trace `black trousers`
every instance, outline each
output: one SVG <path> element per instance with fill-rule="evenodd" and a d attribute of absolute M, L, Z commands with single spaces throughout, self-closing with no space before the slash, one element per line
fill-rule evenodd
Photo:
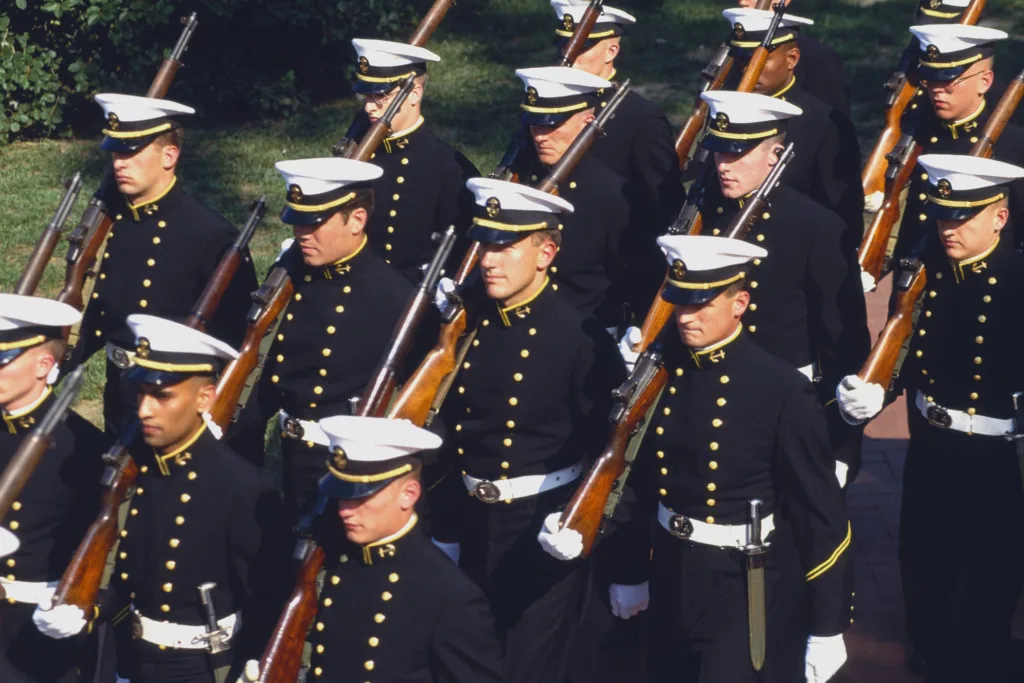
<path fill-rule="evenodd" d="M 467 496 L 463 487 L 463 524 L 459 538 L 462 545 L 460 565 L 482 588 L 490 603 L 505 650 L 505 683 L 563 683 L 573 637 L 578 627 L 588 591 L 587 563 L 581 561 L 562 562 L 546 554 L 536 539 L 546 514 L 556 511 L 572 493 L 571 486 L 511 503 L 486 504 Z"/>
<path fill-rule="evenodd" d="M 209 652 L 202 650 L 160 650 L 157 646 L 142 640 L 131 640 L 129 619 L 117 627 L 118 635 L 118 675 L 133 683 L 216 683 L 214 667 L 232 666 L 234 650 L 220 654 L 215 664 Z M 229 675 L 227 680 L 234 681 L 239 674 L 234 671 L 234 678 Z"/>
<path fill-rule="evenodd" d="M 36 606 L 22 603 L 10 604 L 4 601 L 0 607 L 0 680 L 4 683 L 73 683 L 77 681 L 79 658 L 85 655 L 84 649 L 91 640 L 87 635 L 60 640 L 51 639 L 38 631 L 31 618 Z"/>
<path fill-rule="evenodd" d="M 927 659 L 927 683 L 1008 682 L 1012 616 L 1024 585 L 1024 494 L 1014 446 L 997 437 L 973 435 L 933 427 L 911 406 L 910 441 L 904 473 L 900 529 L 900 562 L 909 640 Z"/>
<path fill-rule="evenodd" d="M 656 530 L 650 586 L 650 632 L 648 644 L 648 677 L 651 683 L 801 683 L 805 681 L 803 663 L 805 643 L 803 576 L 790 539 L 778 531 L 766 558 L 766 660 L 761 672 L 755 671 L 751 662 L 749 643 L 746 556 L 739 552 L 700 545 L 675 538 L 659 526 Z"/>

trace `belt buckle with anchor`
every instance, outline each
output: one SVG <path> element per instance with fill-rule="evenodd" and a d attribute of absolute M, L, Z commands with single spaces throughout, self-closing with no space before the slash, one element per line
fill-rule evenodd
<path fill-rule="evenodd" d="M 926 413 L 926 419 L 932 426 L 943 429 L 949 429 L 952 425 L 952 418 L 944 407 L 934 404 L 929 404 Z"/>
<path fill-rule="evenodd" d="M 117 368 L 121 370 L 125 370 L 131 367 L 133 363 L 128 351 L 119 347 L 112 347 L 112 361 Z"/>
<path fill-rule="evenodd" d="M 498 502 L 501 498 L 501 494 L 498 488 L 492 481 L 482 480 L 475 484 L 474 489 L 474 496 L 479 500 L 487 504 L 493 504 Z"/>
<path fill-rule="evenodd" d="M 694 529 L 693 525 L 690 519 L 683 515 L 674 514 L 669 519 L 669 532 L 674 536 L 683 540 L 687 540 L 692 536 Z"/>
<path fill-rule="evenodd" d="M 292 439 L 301 440 L 304 435 L 304 428 L 298 419 L 291 417 L 285 419 L 283 426 L 283 431 L 285 436 Z"/>

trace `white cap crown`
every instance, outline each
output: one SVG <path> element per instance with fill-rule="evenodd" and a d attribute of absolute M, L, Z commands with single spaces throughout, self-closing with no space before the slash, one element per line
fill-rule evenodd
<path fill-rule="evenodd" d="M 380 462 L 407 456 L 417 452 L 436 449 L 442 444 L 442 438 L 428 430 L 418 427 L 408 420 L 371 417 L 349 416 L 337 416 L 319 420 L 319 425 L 330 440 L 332 449 L 341 448 L 349 460 L 356 462 Z"/>
<path fill-rule="evenodd" d="M 497 199 L 502 210 L 534 211 L 571 214 L 574 210 L 573 205 L 564 199 L 525 185 L 487 178 L 470 178 L 465 186 L 474 194 L 476 205 L 487 208 L 493 199 Z"/>

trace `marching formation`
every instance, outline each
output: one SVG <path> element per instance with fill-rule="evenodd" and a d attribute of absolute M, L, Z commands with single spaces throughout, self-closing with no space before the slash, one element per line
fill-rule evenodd
<path fill-rule="evenodd" d="M 606 642 L 643 645 L 651 683 L 826 682 L 843 668 L 855 601 L 845 488 L 858 476 L 864 425 L 906 390 L 910 433 L 901 512 L 899 553 L 912 669 L 930 683 L 1010 680 L 1010 622 L 1023 587 L 1024 540 L 1014 519 L 1024 514 L 1024 371 L 1012 332 L 1023 328 L 1024 248 L 1011 218 L 1024 209 L 1024 133 L 1008 123 L 1024 94 L 1024 72 L 997 95 L 993 47 L 1008 34 L 978 25 L 986 0 L 922 0 L 889 90 L 885 127 L 862 167 L 842 62 L 812 35 L 814 22 L 768 0 L 723 8 L 723 36 L 680 134 L 615 66 L 637 17 L 599 1 L 550 0 L 558 63 L 521 69 L 520 124 L 498 166 L 487 176 L 439 136 L 422 115 L 430 72 L 445 67 L 426 44 L 454 2 L 436 0 L 408 42 L 354 39 L 352 91 L 363 106 L 344 137 L 322 158 L 280 160 L 288 239 L 261 285 L 247 246 L 268 208 L 260 197 L 241 231 L 185 190 L 176 175 L 192 107 L 165 99 L 198 22 L 193 14 L 146 96 L 100 93 L 107 172 L 69 239 L 64 287 L 55 301 L 35 294 L 82 184 L 76 176 L 12 293 L 0 296 L 0 563 L 0 679 L 6 683 L 351 683 L 565 683 L 574 639 L 592 594 L 614 615 Z M 102 432 L 71 410 L 88 358 L 106 353 Z M 864 293 L 892 272 L 891 318 L 872 344 Z"/>

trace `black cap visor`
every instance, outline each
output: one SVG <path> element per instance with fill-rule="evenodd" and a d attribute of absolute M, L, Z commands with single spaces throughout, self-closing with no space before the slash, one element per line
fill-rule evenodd
<path fill-rule="evenodd" d="M 666 301 L 674 305 L 702 305 L 713 300 L 721 293 L 727 289 L 728 285 L 721 286 L 707 289 L 687 289 L 678 287 L 670 283 L 664 286 L 661 293 L 661 298 Z"/>
<path fill-rule="evenodd" d="M 379 481 L 369 482 L 360 482 L 344 481 L 328 473 L 321 478 L 319 485 L 320 492 L 326 496 L 338 500 L 352 500 L 366 498 L 381 490 L 401 475 Z"/>

